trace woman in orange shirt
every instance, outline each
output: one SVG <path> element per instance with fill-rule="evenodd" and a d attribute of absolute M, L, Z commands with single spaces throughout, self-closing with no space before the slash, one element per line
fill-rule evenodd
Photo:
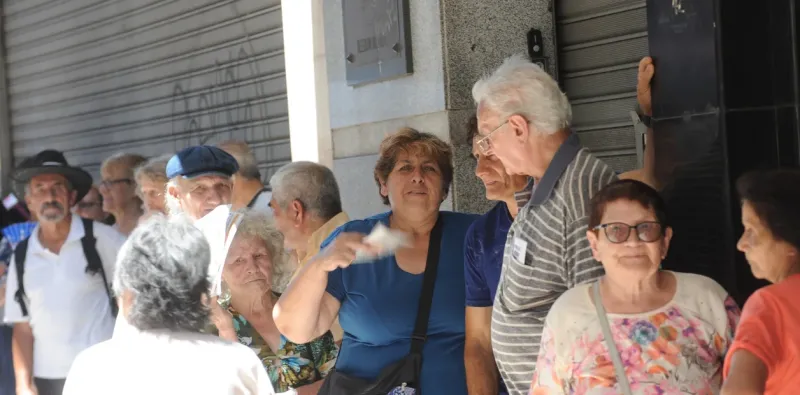
<path fill-rule="evenodd" d="M 724 368 L 725 380 L 721 395 L 756 394 L 776 395 L 800 393 L 800 360 L 797 356 L 800 345 L 800 258 L 800 171 L 783 169 L 749 173 L 741 177 L 737 183 L 738 192 L 742 200 L 742 218 L 744 232 L 737 245 L 738 249 L 744 253 L 755 277 L 767 280 L 773 284 L 755 292 L 745 304 L 733 343 L 727 355 Z"/>

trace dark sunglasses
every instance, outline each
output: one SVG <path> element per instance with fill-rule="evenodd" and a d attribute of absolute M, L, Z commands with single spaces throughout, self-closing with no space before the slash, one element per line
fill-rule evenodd
<path fill-rule="evenodd" d="M 101 201 L 96 201 L 98 202 L 79 202 L 77 205 L 79 209 L 90 209 L 95 207 L 99 207 L 103 206 Z"/>
<path fill-rule="evenodd" d="M 643 222 L 633 226 L 623 223 L 609 223 L 596 226 L 594 230 L 603 229 L 607 239 L 612 243 L 622 243 L 628 240 L 632 229 L 636 229 L 636 235 L 640 241 L 648 243 L 657 241 L 663 236 L 663 228 L 661 224 L 657 222 Z"/>
<path fill-rule="evenodd" d="M 98 185 L 101 187 L 108 189 L 112 186 L 116 184 L 122 183 L 133 184 L 134 181 L 132 179 L 124 178 L 122 179 L 118 179 L 104 180 Z"/>

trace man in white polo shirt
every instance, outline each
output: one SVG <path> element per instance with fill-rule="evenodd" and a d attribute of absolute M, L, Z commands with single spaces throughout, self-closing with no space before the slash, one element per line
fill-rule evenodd
<path fill-rule="evenodd" d="M 63 155 L 56 150 L 45 150 L 33 157 L 15 172 L 14 178 L 26 184 L 25 193 L 29 208 L 37 214 L 39 222 L 29 238 L 19 243 L 10 262 L 6 292 L 5 322 L 13 325 L 13 355 L 17 395 L 60 395 L 67 375 L 74 359 L 81 351 L 112 336 L 116 306 L 109 293 L 108 281 L 112 278 L 116 255 L 125 240 L 123 236 L 109 226 L 88 220 L 84 221 L 71 213 L 70 208 L 88 192 L 92 184 L 92 177 L 81 169 L 69 166 Z"/>

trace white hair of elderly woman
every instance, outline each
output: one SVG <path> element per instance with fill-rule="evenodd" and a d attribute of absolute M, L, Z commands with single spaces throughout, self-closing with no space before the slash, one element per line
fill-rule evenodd
<path fill-rule="evenodd" d="M 175 331 L 199 332 L 208 324 L 209 312 L 206 298 L 209 288 L 208 269 L 210 261 L 210 248 L 202 232 L 184 218 L 167 218 L 163 216 L 154 216 L 138 226 L 127 240 L 118 253 L 114 275 L 113 288 L 117 295 L 132 294 L 132 301 L 126 312 L 127 321 L 133 326 L 141 330 L 169 329 Z"/>
<path fill-rule="evenodd" d="M 472 90 L 473 99 L 480 110 L 486 108 L 494 112 L 501 119 L 505 119 L 513 115 L 520 115 L 526 118 L 540 133 L 551 134 L 570 126 L 572 118 L 572 109 L 566 96 L 560 89 L 556 81 L 539 66 L 533 63 L 523 55 L 517 54 L 506 59 L 498 68 L 475 83 Z"/>
<path fill-rule="evenodd" d="M 251 237 L 263 242 L 269 253 L 272 266 L 272 278 L 271 291 L 279 293 L 284 291 L 292 277 L 294 268 L 288 254 L 284 248 L 284 242 L 283 235 L 277 230 L 274 220 L 271 215 L 261 211 L 245 208 L 236 212 L 241 218 L 237 224 L 234 239 L 245 237 Z"/>

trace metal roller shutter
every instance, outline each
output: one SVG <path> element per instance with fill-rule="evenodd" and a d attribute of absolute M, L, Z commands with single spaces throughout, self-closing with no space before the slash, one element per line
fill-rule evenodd
<path fill-rule="evenodd" d="M 645 0 L 556 0 L 557 36 L 560 81 L 572 104 L 574 128 L 585 145 L 620 173 L 637 167 L 634 128 L 629 114 L 636 104 L 636 81 L 639 60 L 648 54 L 646 4 Z"/>
<path fill-rule="evenodd" d="M 290 160 L 289 134 L 280 0 L 3 0 L 13 151 L 16 162 L 45 148 L 55 148 L 64 151 L 71 163 L 84 167 L 98 179 L 99 165 L 104 158 L 121 151 L 151 156 L 174 152 L 190 145 L 233 138 L 246 139 L 253 147 L 264 177 L 268 178 L 275 169 Z"/>

